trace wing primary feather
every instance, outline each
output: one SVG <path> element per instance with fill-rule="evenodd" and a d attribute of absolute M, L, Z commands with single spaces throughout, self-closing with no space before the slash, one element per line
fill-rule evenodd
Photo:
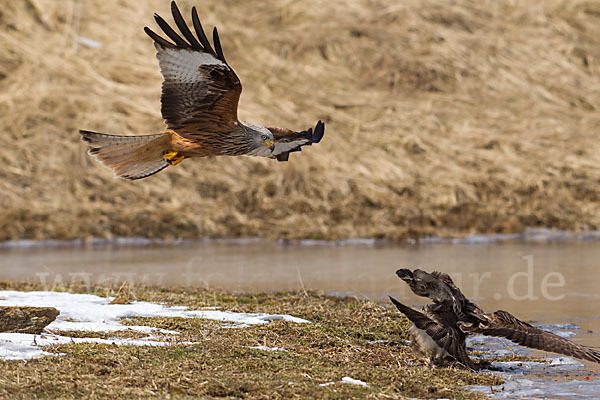
<path fill-rule="evenodd" d="M 176 46 L 180 48 L 188 48 L 192 46 L 178 35 L 163 18 L 156 14 L 155 13 L 154 17 L 157 23 L 166 35 L 175 42 Z"/>
<path fill-rule="evenodd" d="M 225 63 L 227 63 L 223 54 L 223 53 L 217 29 L 218 28 L 214 27 L 213 32 L 213 41 L 217 55 L 218 58 Z"/>
<path fill-rule="evenodd" d="M 322 138 L 324 135 L 324 130 L 325 124 L 320 120 L 319 120 L 315 128 L 313 137 L 312 139 L 312 143 L 319 143 Z"/>
<path fill-rule="evenodd" d="M 388 296 L 397 309 L 401 312 L 412 322 L 420 329 L 426 329 L 426 325 L 430 323 L 436 323 L 424 314 L 405 305 L 399 302 L 391 296 Z"/>
<path fill-rule="evenodd" d="M 147 27 L 143 27 L 146 34 L 150 37 L 159 45 L 166 48 L 174 48 L 178 47 L 174 44 L 166 40 Z"/>
<path fill-rule="evenodd" d="M 171 9 L 174 20 L 176 25 L 179 29 L 183 35 L 189 42 L 194 50 L 203 50 L 202 46 L 194 36 L 188 27 L 183 18 L 181 13 L 176 4 L 174 0 L 171 4 Z"/>
<path fill-rule="evenodd" d="M 216 57 L 216 55 L 205 34 L 199 19 L 198 16 L 197 11 L 194 6 L 192 9 L 192 19 L 193 25 L 199 40 L 203 47 L 204 51 L 208 52 Z"/>
<path fill-rule="evenodd" d="M 545 331 L 519 320 L 511 314 L 505 311 L 499 310 L 492 314 L 488 325 L 479 324 L 463 325 L 465 329 L 460 328 L 469 334 L 478 333 L 488 336 L 503 337 L 515 343 L 520 345 L 545 351 L 549 351 L 595 362 L 600 363 L 600 353 L 589 348 L 570 341 L 552 333 Z"/>

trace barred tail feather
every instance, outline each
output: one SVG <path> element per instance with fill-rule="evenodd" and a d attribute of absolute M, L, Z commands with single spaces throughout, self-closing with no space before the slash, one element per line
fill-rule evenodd
<path fill-rule="evenodd" d="M 131 180 L 141 179 L 154 174 L 169 166 L 167 160 L 163 158 L 163 153 L 169 149 L 170 139 L 168 133 L 139 136 L 117 136 L 81 130 L 78 132 L 82 135 L 82 139 L 89 147 L 89 154 L 96 157 L 99 162 L 114 170 L 115 176 Z"/>

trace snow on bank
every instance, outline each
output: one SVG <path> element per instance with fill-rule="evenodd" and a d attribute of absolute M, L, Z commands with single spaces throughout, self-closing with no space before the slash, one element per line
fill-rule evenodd
<path fill-rule="evenodd" d="M 469 386 L 469 390 L 480 392 L 494 399 L 508 400 L 517 398 L 522 399 L 538 399 L 542 398 L 561 399 L 597 399 L 600 392 L 600 381 L 596 374 L 591 373 L 582 380 L 582 376 L 571 375 L 576 367 L 584 366 L 571 358 L 562 358 L 550 359 L 550 364 L 535 362 L 526 362 L 494 363 L 494 366 L 502 368 L 505 372 L 500 374 L 505 381 L 502 385 L 494 386 Z M 548 374 L 549 367 L 555 369 L 554 374 Z"/>
<path fill-rule="evenodd" d="M 367 387 L 368 387 L 368 384 L 362 381 L 348 377 L 343 377 L 342 380 L 343 383 L 347 383 L 360 386 Z"/>
<path fill-rule="evenodd" d="M 365 382 L 355 379 L 346 376 L 341 379 L 341 383 L 345 383 L 366 387 L 370 386 Z M 320 386 L 328 386 L 336 384 L 336 382 L 330 381 L 332 382 L 328 382 L 324 383 L 318 385 Z"/>
<path fill-rule="evenodd" d="M 228 323 L 227 327 L 239 328 L 282 320 L 297 323 L 311 323 L 306 320 L 288 315 L 277 315 L 258 313 L 238 313 L 210 308 L 199 310 L 190 310 L 186 307 L 180 306 L 169 307 L 164 305 L 147 302 L 134 302 L 130 304 L 109 304 L 114 298 L 106 298 L 93 295 L 43 291 L 36 292 L 0 291 L 0 306 L 34 306 L 53 307 L 59 310 L 60 314 L 54 322 L 47 326 L 47 330 L 108 332 L 121 331 L 136 331 L 146 333 L 178 334 L 177 332 L 159 329 L 141 325 L 137 326 L 123 325 L 120 320 L 124 318 L 145 317 L 171 317 L 208 319 Z M 0 333 L 0 358 L 13 359 L 23 359 L 39 357 L 50 354 L 41 350 L 40 346 L 56 344 L 87 342 L 128 345 L 164 345 L 170 343 L 158 341 L 151 337 L 139 339 L 121 339 L 73 338 L 56 335 L 34 335 L 14 333 Z"/>
<path fill-rule="evenodd" d="M 96 343 L 112 345 L 153 346 L 164 346 L 174 344 L 170 341 L 159 341 L 155 340 L 151 337 L 147 338 L 135 339 L 113 338 L 108 339 L 94 338 L 75 338 L 52 334 L 45 334 L 39 335 L 15 333 L 0 333 L 0 359 L 17 360 L 37 358 L 45 356 L 56 355 L 62 355 L 64 354 L 50 353 L 43 350 L 40 347 L 55 345 L 75 343 Z M 180 342 L 180 344 L 189 344 L 192 342 Z"/>
<path fill-rule="evenodd" d="M 287 352 L 287 350 L 285 348 L 281 347 L 270 347 L 262 345 L 258 345 L 256 346 L 251 346 L 248 348 L 253 349 L 254 349 L 266 351 L 278 351 Z"/>

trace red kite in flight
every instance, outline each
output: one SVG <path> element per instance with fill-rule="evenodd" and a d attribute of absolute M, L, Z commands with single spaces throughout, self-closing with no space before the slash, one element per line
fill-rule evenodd
<path fill-rule="evenodd" d="M 163 79 L 161 101 L 161 111 L 167 127 L 164 133 L 139 136 L 121 136 L 104 134 L 81 130 L 82 138 L 90 148 L 89 152 L 105 165 L 113 169 L 117 177 L 133 180 L 148 177 L 171 165 L 176 165 L 186 158 L 225 155 L 233 156 L 244 155 L 274 158 L 280 161 L 287 161 L 290 152 L 301 151 L 302 146 L 318 143 L 324 135 L 324 123 L 319 121 L 314 128 L 298 132 L 283 128 L 265 127 L 238 120 L 237 113 L 238 103 L 242 89 L 240 80 L 225 59 L 216 27 L 213 31 L 214 50 L 209 42 L 202 28 L 196 9 L 192 7 L 192 22 L 196 35 L 189 29 L 176 5 L 173 1 L 170 8 L 180 35 L 160 16 L 155 15 L 156 22 L 171 42 L 145 27 L 145 32 L 153 39 Z"/>

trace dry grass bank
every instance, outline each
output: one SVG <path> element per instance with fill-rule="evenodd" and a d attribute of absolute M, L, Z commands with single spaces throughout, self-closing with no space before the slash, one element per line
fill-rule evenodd
<path fill-rule="evenodd" d="M 57 357 L 46 357 L 25 362 L 0 360 L 0 399 L 59 398 L 63 399 L 198 398 L 290 399 L 392 399 L 421 398 L 484 399 L 484 395 L 464 390 L 463 385 L 498 385 L 503 381 L 490 373 L 475 373 L 455 368 L 431 368 L 406 345 L 408 323 L 392 306 L 354 298 L 339 298 L 304 292 L 234 294 L 208 290 L 196 290 L 133 288 L 132 293 L 136 299 L 188 306 L 193 309 L 208 306 L 215 306 L 234 311 L 288 313 L 310 320 L 312 324 L 298 324 L 282 321 L 244 328 L 222 328 L 220 322 L 198 319 L 170 318 L 146 318 L 132 322 L 180 332 L 170 338 L 177 345 L 161 347 L 151 346 L 142 347 L 95 344 L 71 344 L 49 347 L 49 351 L 65 354 Z M 60 332 L 65 335 L 100 337 L 132 337 L 131 333 L 123 331 L 101 335 L 96 332 Z M 339 382 L 344 375 L 369 383 L 368 388 Z M 2 282 L 0 288 L 40 289 L 35 286 Z M 249 348 L 250 346 L 284 347 L 286 351 L 268 351 Z M 110 291 L 111 287 L 96 287 L 91 290 L 101 295 Z M 319 386 L 328 382 L 337 382 L 331 385 Z M 183 344 L 186 340 L 197 344 Z"/>
<path fill-rule="evenodd" d="M 87 156 L 76 132 L 80 128 L 110 133 L 152 133 L 164 129 L 159 111 L 160 77 L 151 40 L 141 31 L 144 25 L 154 27 L 153 12 L 169 16 L 169 1 L 126 2 L 114 0 L 33 0 L 1 1 L 0 20 L 0 239 L 134 236 L 163 237 L 244 236 L 334 238 L 368 236 L 395 238 L 435 233 L 442 235 L 481 232 L 515 232 L 526 226 L 543 226 L 572 230 L 600 228 L 600 2 L 589 0 L 454 0 L 358 0 L 339 2 L 271 0 L 261 1 L 178 2 L 186 17 L 195 3 L 206 27 L 219 26 L 226 56 L 243 81 L 240 118 L 265 124 L 307 129 L 320 118 L 327 122 L 325 141 L 285 163 L 250 158 L 189 160 L 149 179 L 133 183 L 113 179 L 112 174 Z M 83 37 L 102 43 L 101 49 L 88 46 Z"/>

